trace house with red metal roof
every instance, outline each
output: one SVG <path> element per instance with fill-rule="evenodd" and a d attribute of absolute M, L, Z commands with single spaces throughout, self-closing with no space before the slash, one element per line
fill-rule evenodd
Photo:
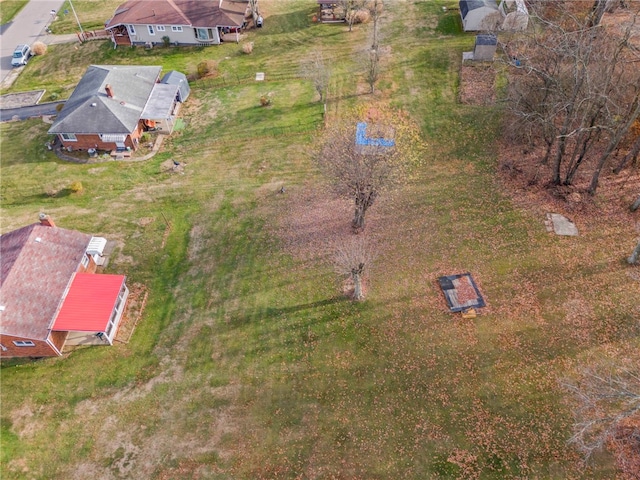
<path fill-rule="evenodd" d="M 95 274 L 98 264 L 102 262 L 106 239 L 58 227 L 48 215 L 40 214 L 40 222 L 0 235 L 0 253 L 2 260 L 0 271 L 0 358 L 11 357 L 44 357 L 61 355 L 65 347 L 77 345 L 112 345 L 123 314 L 128 294 L 125 275 Z"/>

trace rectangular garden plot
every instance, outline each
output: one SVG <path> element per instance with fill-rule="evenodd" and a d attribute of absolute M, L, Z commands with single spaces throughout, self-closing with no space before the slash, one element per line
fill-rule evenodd
<path fill-rule="evenodd" d="M 470 308 L 478 308 L 486 305 L 482 296 L 470 273 L 461 274 L 439 277 L 438 281 L 443 292 L 451 312 L 459 312 L 464 311 Z"/>

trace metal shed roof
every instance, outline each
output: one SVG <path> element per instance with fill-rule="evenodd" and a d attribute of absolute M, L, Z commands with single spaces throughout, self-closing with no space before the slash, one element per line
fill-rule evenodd
<path fill-rule="evenodd" d="M 178 85 L 155 84 L 150 96 L 140 118 L 146 120 L 151 120 L 164 119 L 170 117 L 175 102 L 178 89 Z"/>
<path fill-rule="evenodd" d="M 173 70 L 166 73 L 162 78 L 161 83 L 165 84 L 178 85 L 179 89 L 178 96 L 178 101 L 182 102 L 186 101 L 189 96 L 190 92 L 190 87 L 186 75 L 181 72 Z"/>
<path fill-rule="evenodd" d="M 125 275 L 76 273 L 72 282 L 51 330 L 59 331 L 105 332 L 120 292 L 125 281 Z"/>

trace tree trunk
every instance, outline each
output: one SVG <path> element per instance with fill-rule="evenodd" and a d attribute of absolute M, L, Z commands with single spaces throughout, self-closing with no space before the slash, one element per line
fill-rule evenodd
<path fill-rule="evenodd" d="M 359 301 L 364 299 L 364 294 L 362 286 L 362 276 L 359 269 L 352 269 L 352 279 L 354 287 L 353 299 Z"/>
<path fill-rule="evenodd" d="M 591 183 L 589 187 L 588 192 L 592 195 L 594 194 L 597 188 L 601 171 L 610 155 L 617 147 L 624 136 L 629 130 L 640 114 L 640 95 L 636 95 L 632 107 L 629 111 L 629 117 L 624 125 L 618 129 L 610 141 L 607 148 L 602 155 L 593 174 Z"/>
<path fill-rule="evenodd" d="M 599 131 L 595 133 L 591 130 L 583 135 L 581 139 L 577 143 L 575 150 L 574 156 L 567 170 L 565 177 L 564 185 L 571 185 L 575 176 L 583 161 L 590 143 L 597 140 L 599 136 Z M 593 121 L 590 127 L 593 127 Z"/>
<path fill-rule="evenodd" d="M 593 27 L 599 25 L 605 12 L 606 12 L 610 0 L 595 0 L 592 9 L 589 20 L 588 26 Z"/>
<path fill-rule="evenodd" d="M 630 208 L 631 211 L 633 212 L 639 209 L 640 207 L 640 194 L 638 197 L 633 203 Z"/>
<path fill-rule="evenodd" d="M 613 172 L 618 175 L 627 164 L 635 161 L 640 153 L 640 135 L 636 140 L 631 149 L 628 153 L 619 164 L 619 165 L 614 168 Z"/>
<path fill-rule="evenodd" d="M 352 228 L 356 234 L 363 231 L 365 227 L 365 219 L 366 207 L 364 203 L 356 201 L 356 206 L 355 211 L 354 218 L 352 222 Z"/>
<path fill-rule="evenodd" d="M 640 256 L 640 240 L 639 240 L 633 252 L 629 258 L 627 260 L 628 263 L 632 265 L 637 263 Z"/>

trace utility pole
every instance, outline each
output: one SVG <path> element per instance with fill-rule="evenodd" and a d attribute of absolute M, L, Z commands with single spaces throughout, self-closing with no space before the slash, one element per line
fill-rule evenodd
<path fill-rule="evenodd" d="M 83 34 L 84 32 L 77 15 L 74 7 L 71 0 L 69 0 L 69 3 L 73 12 L 75 18 L 77 23 L 80 30 L 80 33 Z"/>

